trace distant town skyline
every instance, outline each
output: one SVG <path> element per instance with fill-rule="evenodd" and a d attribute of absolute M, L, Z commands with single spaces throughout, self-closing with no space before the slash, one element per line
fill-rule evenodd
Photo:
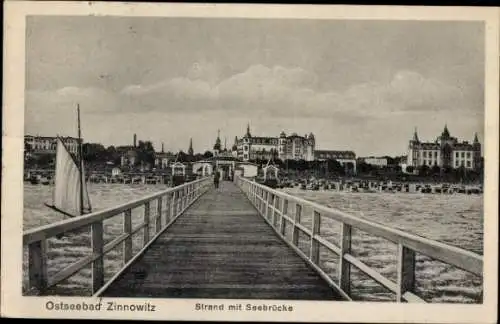
<path fill-rule="evenodd" d="M 440 134 L 446 123 L 451 134 L 461 140 L 472 141 L 476 131 L 482 144 L 484 139 L 484 25 L 477 22 L 250 19 L 167 18 L 142 17 L 68 17 L 32 16 L 27 19 L 27 58 L 25 110 L 25 134 L 48 136 L 76 136 L 76 103 L 80 104 L 82 116 L 82 135 L 86 141 L 118 146 L 131 144 L 134 132 L 140 140 L 150 140 L 158 152 L 163 141 L 166 151 L 187 151 L 191 137 L 195 153 L 212 149 L 219 128 L 222 144 L 226 138 L 228 149 L 232 146 L 235 136 L 242 137 L 249 122 L 253 136 L 278 136 L 281 131 L 303 135 L 311 132 L 316 136 L 316 149 L 351 150 L 358 156 L 404 155 L 416 126 L 421 140 L 432 141 Z"/>

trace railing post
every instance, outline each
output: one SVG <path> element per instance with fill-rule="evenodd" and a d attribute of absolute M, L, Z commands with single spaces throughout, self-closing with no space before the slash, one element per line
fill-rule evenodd
<path fill-rule="evenodd" d="M 276 227 L 277 225 L 277 212 L 279 201 L 280 198 L 274 194 L 273 197 L 273 202 L 272 219 L 272 223 L 273 227 Z"/>
<path fill-rule="evenodd" d="M 266 219 L 268 218 L 268 214 L 269 198 L 269 193 L 268 191 L 264 191 L 265 198 L 265 201 L 263 205 L 263 214 Z"/>
<path fill-rule="evenodd" d="M 166 217 L 166 223 L 167 225 L 170 221 L 171 217 L 171 202 L 169 198 L 170 198 L 170 194 L 168 192 L 165 196 L 166 204 L 165 215 L 166 213 L 165 219 Z"/>
<path fill-rule="evenodd" d="M 171 197 L 171 212 L 172 218 L 175 218 L 176 214 L 176 204 L 175 200 L 176 192 L 174 192 L 176 191 L 172 192 Z"/>
<path fill-rule="evenodd" d="M 351 225 L 342 222 L 341 229 L 341 234 L 340 238 L 341 240 L 340 244 L 339 269 L 339 286 L 346 294 L 350 295 L 350 266 L 349 262 L 344 259 L 345 254 L 349 254 L 351 251 L 351 247 L 352 229 Z"/>
<path fill-rule="evenodd" d="M 258 211 L 260 212 L 260 188 L 256 188 L 255 191 L 255 206 L 256 206 Z"/>
<path fill-rule="evenodd" d="M 47 287 L 48 278 L 47 271 L 47 242 L 44 238 L 42 240 L 31 243 L 28 248 L 29 250 L 29 283 L 30 287 L 34 287 L 39 290 L 40 295 L 44 293 Z"/>
<path fill-rule="evenodd" d="M 149 241 L 150 221 L 150 203 L 149 201 L 145 203 L 144 208 L 144 221 L 145 227 L 144 225 L 143 241 L 143 245 L 146 245 Z"/>
<path fill-rule="evenodd" d="M 298 246 L 299 232 L 299 228 L 295 225 L 300 223 L 301 214 L 302 210 L 302 206 L 301 205 L 297 203 L 296 205 L 295 212 L 293 227 L 292 236 L 292 241 L 293 245 Z"/>
<path fill-rule="evenodd" d="M 162 208 L 162 197 L 160 197 L 158 198 L 157 207 L 156 224 L 155 229 L 157 234 L 158 233 L 161 231 L 161 226 Z"/>
<path fill-rule="evenodd" d="M 99 256 L 92 263 L 92 292 L 94 293 L 98 291 L 104 284 L 104 263 L 103 250 L 104 246 L 103 225 L 103 221 L 99 221 L 91 224 L 91 236 L 92 252 L 94 256 Z"/>
<path fill-rule="evenodd" d="M 272 215 L 271 215 L 274 198 L 274 194 L 267 192 L 266 207 L 266 219 L 268 220 L 272 220 L 270 219 Z"/>
<path fill-rule="evenodd" d="M 182 210 L 181 207 L 181 199 L 182 201 L 181 191 L 179 190 L 175 193 L 177 193 L 176 202 L 176 211 L 177 215 L 178 213 L 179 215 Z"/>
<path fill-rule="evenodd" d="M 264 214 L 263 211 L 264 201 L 265 197 L 265 193 L 263 189 L 264 188 L 259 188 L 259 210 L 262 216 Z"/>
<path fill-rule="evenodd" d="M 400 243 L 398 246 L 398 267 L 397 298 L 397 302 L 401 302 L 404 301 L 403 296 L 407 291 L 413 292 L 415 288 L 415 277 L 416 259 L 414 251 L 404 246 Z"/>
<path fill-rule="evenodd" d="M 184 208 L 185 194 L 185 187 L 183 187 L 180 191 L 180 197 L 179 202 L 180 206 L 179 210 L 182 212 Z"/>
<path fill-rule="evenodd" d="M 315 238 L 315 236 L 320 234 L 321 218 L 320 212 L 314 211 L 313 214 L 312 224 L 312 228 L 310 240 L 310 257 L 311 261 L 315 264 L 318 264 L 319 260 L 319 243 Z"/>
<path fill-rule="evenodd" d="M 131 210 L 132 209 L 129 209 L 124 212 L 124 221 L 123 225 L 124 233 L 129 235 L 128 236 L 124 241 L 123 251 L 123 255 L 124 263 L 125 264 L 131 259 L 132 255 L 132 236 L 131 232 L 132 232 Z"/>
<path fill-rule="evenodd" d="M 282 199 L 282 208 L 281 215 L 280 228 L 279 233 L 280 231 L 281 235 L 285 235 L 285 228 L 286 220 L 284 216 L 288 213 L 288 200 L 284 199 Z"/>

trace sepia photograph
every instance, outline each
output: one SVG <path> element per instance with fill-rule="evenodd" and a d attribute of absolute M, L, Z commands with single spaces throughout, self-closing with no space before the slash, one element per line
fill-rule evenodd
<path fill-rule="evenodd" d="M 291 313 L 303 304 L 323 306 L 321 315 L 352 303 L 373 310 L 392 305 L 436 305 L 452 313 L 452 307 L 485 307 L 496 300 L 497 239 L 498 222 L 497 205 L 498 183 L 498 163 L 498 13 L 476 9 L 477 20 L 460 11 L 455 19 L 393 19 L 363 14 L 356 16 L 322 15 L 323 8 L 312 9 L 310 16 L 302 15 L 300 6 L 248 5 L 258 10 L 253 15 L 241 5 L 216 6 L 157 4 L 141 15 L 141 4 L 125 5 L 123 13 L 97 14 L 105 3 L 67 3 L 68 13 L 63 13 L 63 4 L 47 14 L 32 12 L 23 16 L 20 41 L 22 71 L 10 110 L 18 113 L 2 140 L 20 149 L 11 157 L 19 189 L 18 208 L 4 214 L 5 196 L 2 200 L 2 228 L 13 217 L 21 228 L 6 233 L 20 243 L 11 245 L 2 238 L 2 297 L 5 301 L 4 267 L 18 272 L 19 282 L 10 281 L 9 292 L 23 300 L 42 300 L 38 311 L 49 317 L 110 316 L 153 316 L 170 302 L 183 301 L 195 316 L 244 316 Z M 486 237 L 490 243 L 488 272 L 486 268 Z M 5 253 L 19 264 L 4 262 Z M 10 185 L 2 178 L 3 189 Z"/>

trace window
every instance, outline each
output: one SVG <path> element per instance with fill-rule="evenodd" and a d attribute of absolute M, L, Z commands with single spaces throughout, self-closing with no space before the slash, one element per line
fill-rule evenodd
<path fill-rule="evenodd" d="M 467 167 L 470 168 L 471 166 L 471 161 L 469 161 L 471 160 L 467 161 Z"/>
<path fill-rule="evenodd" d="M 459 166 L 459 162 L 457 159 L 455 162 L 455 167 L 458 167 Z"/>
<path fill-rule="evenodd" d="M 437 151 L 434 151 L 434 157 L 437 158 Z"/>
<path fill-rule="evenodd" d="M 427 153 L 425 150 L 423 153 L 423 157 L 426 158 L 427 157 Z"/>
<path fill-rule="evenodd" d="M 464 158 L 465 157 L 465 153 L 463 152 L 461 152 L 461 157 Z"/>
<path fill-rule="evenodd" d="M 467 152 L 467 158 L 470 158 L 471 156 L 471 152 Z"/>

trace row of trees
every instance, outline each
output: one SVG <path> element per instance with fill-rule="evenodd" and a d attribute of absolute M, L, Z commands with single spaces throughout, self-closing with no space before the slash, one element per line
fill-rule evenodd
<path fill-rule="evenodd" d="M 139 141 L 137 147 L 133 148 L 129 146 L 118 146 L 116 147 L 112 145 L 107 147 L 99 143 L 83 143 L 82 150 L 83 157 L 87 164 L 92 165 L 105 165 L 109 164 L 116 165 L 121 165 L 122 156 L 127 155 L 127 151 L 134 150 L 136 155 L 135 162 L 135 166 L 146 165 L 154 166 L 155 160 L 155 151 L 151 141 Z M 25 166 L 49 167 L 53 166 L 55 157 L 53 154 L 31 154 L 33 151 L 30 145 L 25 143 Z M 168 151 L 167 155 L 175 159 L 180 162 L 193 162 L 212 157 L 214 155 L 209 151 L 202 153 L 191 155 L 181 151 L 176 154 Z"/>

